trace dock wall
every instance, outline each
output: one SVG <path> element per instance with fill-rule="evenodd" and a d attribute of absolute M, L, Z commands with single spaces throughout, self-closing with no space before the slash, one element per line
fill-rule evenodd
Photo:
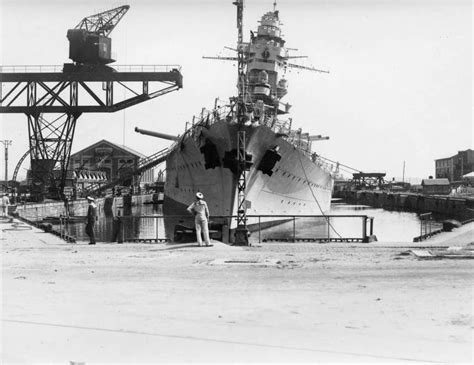
<path fill-rule="evenodd" d="M 444 196 L 394 192 L 365 190 L 359 191 L 339 191 L 334 193 L 334 197 L 343 199 L 347 203 L 366 205 L 387 210 L 399 210 L 420 213 L 425 213 L 430 212 L 444 216 L 458 219 L 463 221 L 474 218 L 474 198 L 459 198 Z"/>
<path fill-rule="evenodd" d="M 145 195 L 138 195 L 119 197 L 113 197 L 97 198 L 96 203 L 98 208 L 97 212 L 99 217 L 104 215 L 108 216 L 112 216 L 114 211 L 119 207 L 123 210 L 122 215 L 131 215 L 131 210 L 133 205 L 139 205 L 145 203 L 153 202 L 153 194 L 147 194 Z M 61 201 L 47 202 L 31 204 L 21 204 L 17 205 L 15 212 L 17 214 L 21 217 L 30 221 L 38 221 L 48 217 L 58 217 L 61 215 L 66 215 L 66 206 L 64 202 Z M 70 216 L 86 216 L 87 213 L 88 203 L 86 199 L 79 199 L 81 200 L 70 201 L 68 204 Z"/>

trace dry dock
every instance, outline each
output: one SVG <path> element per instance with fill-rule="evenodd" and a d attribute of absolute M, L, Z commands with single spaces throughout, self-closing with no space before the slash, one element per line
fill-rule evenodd
<path fill-rule="evenodd" d="M 261 362 L 333 361 L 342 362 L 472 362 L 473 260 L 418 260 L 412 256 L 399 255 L 409 247 L 466 245 L 472 241 L 473 223 L 449 233 L 443 233 L 418 245 L 411 242 L 358 244 L 270 243 L 255 247 L 230 247 L 215 241 L 213 247 L 203 248 L 157 244 L 71 244 L 37 229 L 4 220 L 0 222 L 2 257 L 2 362 L 50 363 L 91 362 L 123 363 L 139 362 Z"/>

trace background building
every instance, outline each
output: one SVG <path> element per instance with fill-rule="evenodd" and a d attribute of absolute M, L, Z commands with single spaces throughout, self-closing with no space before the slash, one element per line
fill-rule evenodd
<path fill-rule="evenodd" d="M 423 194 L 434 195 L 446 195 L 450 194 L 451 190 L 451 186 L 449 180 L 446 178 L 440 178 L 436 179 L 423 179 L 422 182 L 422 190 Z"/>
<path fill-rule="evenodd" d="M 81 177 L 84 183 L 93 183 L 95 179 L 111 181 L 122 177 L 129 176 L 131 171 L 137 168 L 140 160 L 146 156 L 128 147 L 115 144 L 106 140 L 102 140 L 71 155 L 70 165 L 70 169 L 74 171 L 78 178 Z M 147 170 L 138 177 L 122 182 L 127 185 L 143 186 L 154 182 L 154 169 Z"/>
<path fill-rule="evenodd" d="M 451 157 L 439 159 L 435 160 L 435 178 L 447 178 L 450 182 L 457 181 L 462 181 L 462 176 L 473 171 L 474 171 L 474 151 L 470 149 L 464 151 L 460 151 L 455 155 Z"/>

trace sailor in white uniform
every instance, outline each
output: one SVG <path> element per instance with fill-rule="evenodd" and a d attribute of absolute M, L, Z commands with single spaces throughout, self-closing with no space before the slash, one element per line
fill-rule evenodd
<path fill-rule="evenodd" d="M 204 236 L 204 241 L 206 246 L 210 246 L 210 242 L 208 225 L 209 215 L 209 210 L 207 204 L 203 199 L 204 197 L 201 192 L 196 192 L 196 201 L 191 204 L 186 210 L 195 216 L 195 224 L 197 239 L 199 246 L 203 246 L 201 231 Z"/>

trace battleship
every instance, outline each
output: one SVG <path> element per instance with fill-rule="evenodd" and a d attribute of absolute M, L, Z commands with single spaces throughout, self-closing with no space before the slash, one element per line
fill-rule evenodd
<path fill-rule="evenodd" d="M 185 208 L 195 199 L 196 192 L 203 192 L 212 216 L 233 216 L 237 215 L 239 174 L 237 166 L 238 132 L 245 130 L 246 183 L 244 207 L 247 215 L 313 215 L 324 214 L 330 207 L 334 179 L 331 170 L 312 149 L 312 142 L 323 138 L 311 135 L 297 128 L 289 113 L 290 104 L 282 102 L 288 91 L 288 84 L 284 74 L 289 67 L 305 68 L 288 62 L 291 57 L 282 37 L 279 13 L 274 3 L 273 9 L 262 16 L 256 32 L 250 32 L 250 41 L 238 43 L 237 47 L 242 47 L 245 80 L 240 80 L 245 90 L 243 101 L 245 109 L 244 122 L 238 120 L 237 97 L 230 97 L 228 103 L 216 99 L 213 109 L 203 111 L 189 123 L 190 127 L 179 138 L 136 128 L 136 132 L 174 140 L 166 160 L 165 195 L 163 209 L 165 214 L 186 214 Z M 230 61 L 238 59 L 229 56 Z"/>

